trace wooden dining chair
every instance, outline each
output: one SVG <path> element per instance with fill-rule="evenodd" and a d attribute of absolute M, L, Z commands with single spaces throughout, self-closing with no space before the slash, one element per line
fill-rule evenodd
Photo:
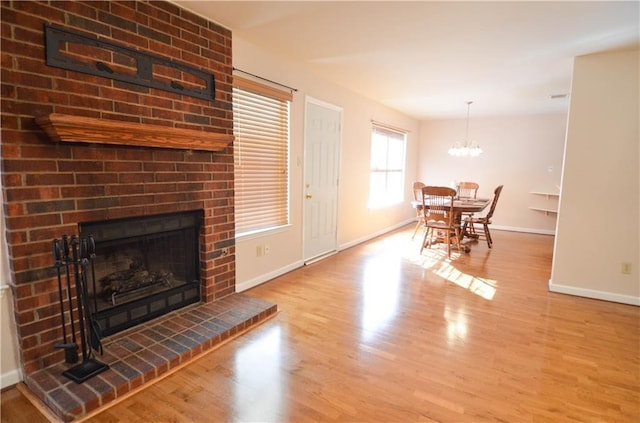
<path fill-rule="evenodd" d="M 413 234 L 411 238 L 413 240 L 419 228 L 424 227 L 424 215 L 422 205 L 422 188 L 426 185 L 421 182 L 414 182 L 413 185 L 414 207 L 416 211 L 416 216 L 417 222 Z"/>
<path fill-rule="evenodd" d="M 458 198 L 469 198 L 476 199 L 477 195 L 477 192 L 479 188 L 479 183 L 474 182 L 463 181 L 465 182 L 459 182 L 458 187 Z"/>
<path fill-rule="evenodd" d="M 494 191 L 494 196 L 489 210 L 485 216 L 481 217 L 475 217 L 471 216 L 465 218 L 462 229 L 462 233 L 468 233 L 472 236 L 483 237 L 486 239 L 488 247 L 491 249 L 493 244 L 489 228 L 489 226 L 492 222 L 491 220 L 504 185 L 499 185 Z M 482 232 L 476 231 L 476 225 L 482 225 Z"/>
<path fill-rule="evenodd" d="M 458 224 L 455 220 L 454 210 L 454 201 L 456 194 L 456 190 L 448 187 L 428 186 L 422 187 L 422 199 L 424 214 L 425 235 L 422 243 L 420 252 L 421 254 L 425 246 L 430 248 L 434 240 L 440 237 L 444 237 L 447 247 L 447 254 L 450 259 L 451 256 L 451 242 L 453 236 L 459 250 L 461 249 L 460 244 L 460 228 Z"/>
<path fill-rule="evenodd" d="M 479 188 L 479 184 L 475 182 L 468 181 L 458 182 L 458 198 L 463 199 L 477 199 L 477 192 Z M 463 219 L 467 217 L 473 217 L 474 213 L 462 213 L 462 217 Z"/>

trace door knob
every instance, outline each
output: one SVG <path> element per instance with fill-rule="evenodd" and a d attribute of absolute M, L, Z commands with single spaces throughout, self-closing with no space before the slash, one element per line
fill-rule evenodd
<path fill-rule="evenodd" d="M 311 199 L 312 197 L 312 195 L 307 193 L 305 196 L 306 199 Z"/>

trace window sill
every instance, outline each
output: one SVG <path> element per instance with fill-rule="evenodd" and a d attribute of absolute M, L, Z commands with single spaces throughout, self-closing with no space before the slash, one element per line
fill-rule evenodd
<path fill-rule="evenodd" d="M 235 236 L 236 241 L 242 241 L 261 238 L 279 233 L 285 232 L 290 230 L 292 226 L 291 224 L 287 224 L 281 226 L 253 231 L 237 235 Z"/>

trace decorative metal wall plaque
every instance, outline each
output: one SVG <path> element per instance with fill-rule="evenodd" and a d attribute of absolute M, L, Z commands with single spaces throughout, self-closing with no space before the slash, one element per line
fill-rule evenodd
<path fill-rule="evenodd" d="M 182 64 L 107 41 L 47 25 L 45 25 L 46 51 L 46 63 L 50 66 L 102 77 L 207 100 L 214 100 L 215 84 L 213 74 Z"/>

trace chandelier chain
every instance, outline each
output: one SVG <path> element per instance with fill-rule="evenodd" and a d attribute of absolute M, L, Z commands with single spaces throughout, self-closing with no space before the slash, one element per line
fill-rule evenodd
<path fill-rule="evenodd" d="M 478 145 L 474 143 L 469 141 L 469 131 L 470 111 L 470 107 L 473 102 L 471 101 L 467 101 L 467 108 L 466 131 L 464 145 L 459 145 L 462 143 L 455 143 L 448 151 L 449 154 L 453 156 L 465 156 L 476 157 L 482 154 L 482 150 Z"/>

